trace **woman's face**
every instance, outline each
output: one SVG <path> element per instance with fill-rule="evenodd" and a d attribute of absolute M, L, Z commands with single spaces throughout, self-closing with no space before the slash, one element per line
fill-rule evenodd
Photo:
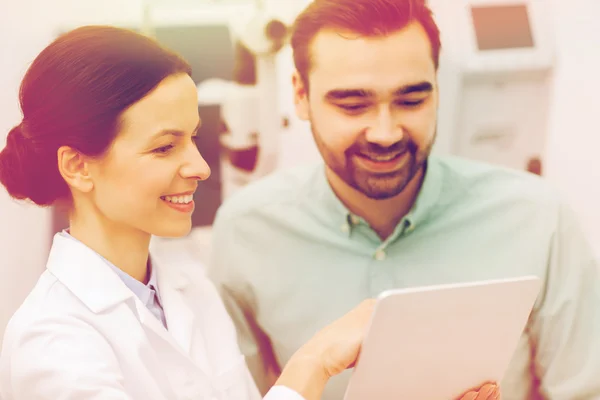
<path fill-rule="evenodd" d="M 197 187 L 197 181 L 207 179 L 210 174 L 210 168 L 200 154 L 194 140 L 200 124 L 196 86 L 191 78 L 184 73 L 167 77 L 152 92 L 125 111 L 122 116 L 122 127 L 105 157 L 89 166 L 94 188 L 90 193 L 95 209 L 112 225 L 136 230 L 162 237 L 179 237 L 188 234 L 191 229 L 191 217 L 195 206 L 192 197 Z"/>

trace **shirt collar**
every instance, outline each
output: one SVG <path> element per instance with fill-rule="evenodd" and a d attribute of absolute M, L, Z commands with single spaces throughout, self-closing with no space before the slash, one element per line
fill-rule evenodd
<path fill-rule="evenodd" d="M 438 202 L 441 193 L 443 180 L 442 177 L 442 166 L 438 158 L 430 156 L 427 161 L 423 182 L 414 204 L 410 211 L 400 223 L 413 229 L 427 218 Z M 336 195 L 330 185 L 326 177 L 324 164 L 322 164 L 315 182 L 320 189 L 319 193 L 327 210 L 333 217 L 333 222 L 340 226 L 341 230 L 350 235 L 352 226 L 357 224 L 363 222 L 362 218 L 352 214 Z M 349 227 L 344 230 L 344 226 Z"/>
<path fill-rule="evenodd" d="M 157 278 L 156 269 L 152 261 L 152 257 L 149 257 L 148 266 L 150 270 L 150 277 L 146 286 L 150 291 L 156 294 L 159 303 L 162 305 L 162 300 L 159 292 Z"/>
<path fill-rule="evenodd" d="M 427 161 L 424 178 L 418 195 L 413 206 L 407 215 L 406 218 L 413 227 L 420 224 L 428 218 L 432 210 L 434 210 L 439 201 L 442 190 L 442 185 L 443 181 L 442 176 L 442 165 L 437 157 L 430 156 Z"/>

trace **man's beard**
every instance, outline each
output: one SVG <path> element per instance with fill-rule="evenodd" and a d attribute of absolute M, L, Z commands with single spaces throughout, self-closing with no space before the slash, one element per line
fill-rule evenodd
<path fill-rule="evenodd" d="M 425 148 L 419 148 L 417 144 L 413 142 L 409 135 L 405 135 L 402 140 L 388 147 L 383 147 L 377 144 L 364 141 L 355 143 L 340 156 L 325 146 L 319 133 L 311 122 L 311 128 L 315 142 L 328 168 L 347 184 L 369 198 L 377 200 L 389 199 L 400 194 L 424 166 L 431 151 L 436 135 Z M 356 158 L 362 155 L 375 156 L 397 155 L 402 158 L 401 166 L 391 172 L 374 172 L 363 168 Z"/>

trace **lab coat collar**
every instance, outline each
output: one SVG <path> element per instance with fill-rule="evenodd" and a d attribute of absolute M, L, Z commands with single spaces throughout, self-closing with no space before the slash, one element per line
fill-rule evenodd
<path fill-rule="evenodd" d="M 94 313 L 100 313 L 118 304 L 135 297 L 134 293 L 130 290 L 97 253 L 80 242 L 72 240 L 60 234 L 55 234 L 47 265 L 47 269 Z"/>
<path fill-rule="evenodd" d="M 55 234 L 46 269 L 52 274 L 93 312 L 98 314 L 128 300 L 141 323 L 163 340 L 180 350 L 184 356 L 189 357 L 195 328 L 193 312 L 185 298 L 190 279 L 178 265 L 176 253 L 166 261 L 165 256 L 151 257 L 157 276 L 157 280 L 169 329 L 168 332 L 160 322 L 145 306 L 106 263 L 102 257 L 82 243 L 59 234 Z M 205 372 L 208 367 L 207 360 L 197 360 L 197 365 Z"/>
<path fill-rule="evenodd" d="M 88 308 L 95 313 L 99 313 L 136 296 L 108 266 L 103 258 L 94 251 L 82 243 L 57 233 L 54 237 L 46 268 L 76 296 L 85 303 Z M 162 292 L 171 289 L 182 291 L 190 285 L 190 277 L 180 268 L 168 268 L 165 264 L 177 265 L 176 253 L 169 257 L 174 259 L 167 263 L 161 255 L 154 255 L 151 248 L 151 258 L 162 300 Z"/>

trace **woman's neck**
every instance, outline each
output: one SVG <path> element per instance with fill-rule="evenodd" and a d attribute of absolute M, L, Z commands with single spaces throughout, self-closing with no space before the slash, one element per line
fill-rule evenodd
<path fill-rule="evenodd" d="M 121 270 L 140 282 L 147 283 L 147 269 L 150 238 L 150 234 L 129 228 L 119 227 L 97 216 L 84 215 L 71 215 L 70 226 L 70 234 L 75 238 L 99 254 Z"/>

